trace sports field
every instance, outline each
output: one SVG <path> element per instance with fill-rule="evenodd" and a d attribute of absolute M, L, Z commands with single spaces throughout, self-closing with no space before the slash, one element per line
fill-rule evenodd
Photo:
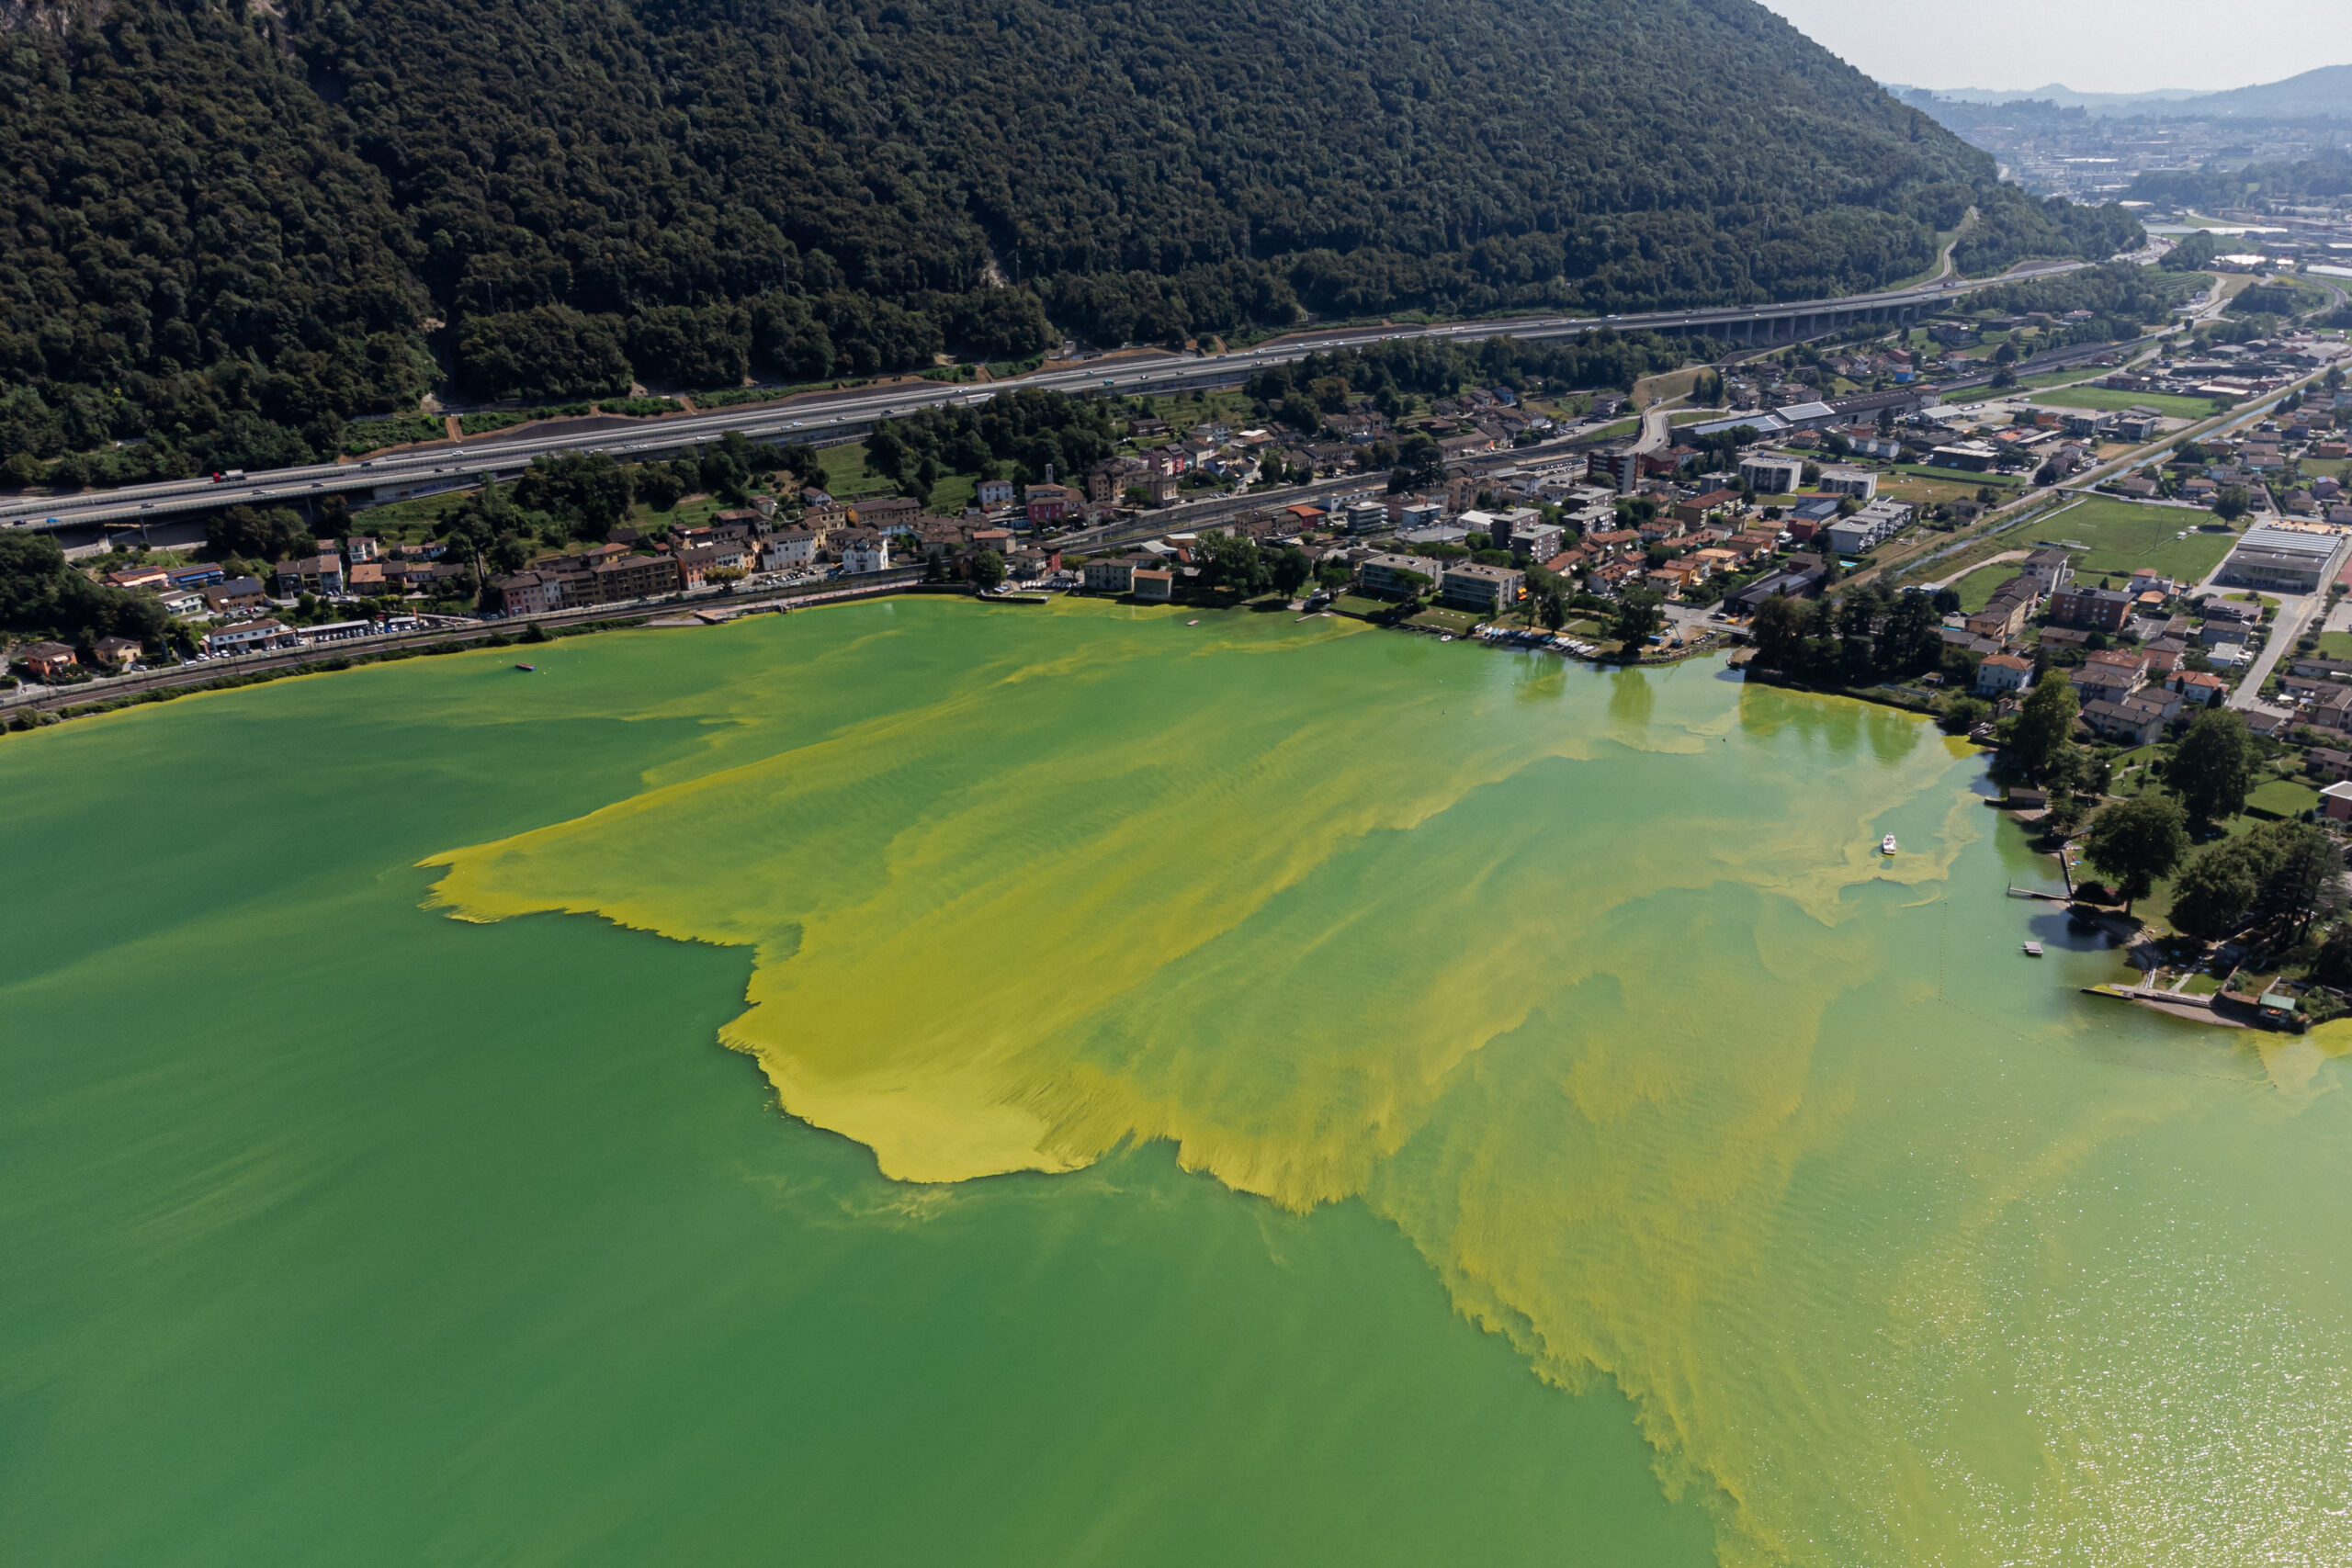
<path fill-rule="evenodd" d="M 2221 404 L 2211 399 L 2150 392 L 2129 392 L 2105 388 L 2088 386 L 2050 390 L 2035 394 L 2031 401 L 2040 406 L 2117 412 L 2135 407 L 2148 407 L 2173 417 L 2202 421 L 2224 410 Z"/>
<path fill-rule="evenodd" d="M 2200 525 L 2214 523 L 2212 514 L 2185 508 L 2151 506 L 2096 497 L 2017 531 L 2034 536 L 2030 540 L 2010 536 L 2020 547 L 2053 544 L 2071 550 L 2077 578 L 2111 577 L 2119 588 L 2133 570 L 2147 566 L 2176 579 L 2195 582 L 2212 570 L 2235 541 L 2235 533 L 2200 531 Z"/>

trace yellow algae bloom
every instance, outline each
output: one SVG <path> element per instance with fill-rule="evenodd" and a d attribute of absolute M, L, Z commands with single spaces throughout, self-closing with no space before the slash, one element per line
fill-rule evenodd
<path fill-rule="evenodd" d="M 824 680 L 869 683 L 854 716 L 802 724 L 804 666 L 757 656 L 806 630 L 747 628 L 745 670 L 707 703 L 731 725 L 707 757 L 585 817 L 437 856 L 436 902 L 469 920 L 564 910 L 754 954 L 746 1007 L 722 1038 L 756 1057 L 788 1113 L 870 1146 L 886 1176 L 925 1183 L 1080 1168 L 1130 1139 L 1170 1139 L 1186 1167 L 1294 1209 L 1359 1199 L 1409 1235 L 1466 1312 L 1566 1388 L 1607 1375 L 1633 1397 L 1665 1483 L 1716 1508 L 1726 1561 L 1827 1562 L 2127 1562 L 2154 1538 L 2135 1520 L 2162 1464 L 2095 1427 L 2069 1386 L 2085 1352 L 2030 1306 L 2059 1231 L 2041 1229 L 2052 1197 L 2195 1102 L 2176 1077 L 2118 1074 L 2097 1099 L 2046 1081 L 2078 1070 L 2058 1025 L 1995 1023 L 2001 906 L 1959 925 L 1944 906 L 1957 860 L 1988 832 L 1963 750 L 1916 719 L 1857 705 L 1731 686 L 1708 667 L 1605 673 L 1260 616 L 1185 628 L 1169 617 L 1078 609 L 996 623 L 980 656 L 922 665 L 921 682 L 893 682 L 902 653 L 825 660 Z M 900 624 L 945 641 L 956 609 L 927 605 Z"/>

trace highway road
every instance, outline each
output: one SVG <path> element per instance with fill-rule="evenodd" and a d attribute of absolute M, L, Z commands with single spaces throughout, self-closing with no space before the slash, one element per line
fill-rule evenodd
<path fill-rule="evenodd" d="M 0 525 L 56 532 L 184 520 L 230 504 L 297 505 L 338 493 L 385 501 L 471 485 L 483 476 L 517 474 L 537 457 L 586 450 L 637 460 L 672 454 L 738 431 L 753 441 L 824 443 L 854 438 L 880 418 L 930 406 L 984 401 L 1007 388 L 1136 394 L 1233 385 L 1268 366 L 1297 361 L 1312 352 L 1411 338 L 1471 341 L 1503 335 L 1544 342 L 1576 337 L 1599 330 L 1691 332 L 1758 342 L 1820 335 L 1863 317 L 1917 318 L 1958 295 L 1996 283 L 2078 270 L 2088 263 L 2029 263 L 1995 280 L 1941 279 L 1907 288 L 1827 299 L 1604 317 L 1537 316 L 1433 325 L 1374 326 L 1295 333 L 1239 352 L 1211 355 L 1119 356 L 987 384 L 911 381 L 797 396 L 788 400 L 650 420 L 578 421 L 533 434 L 387 452 L 372 458 L 251 473 L 230 480 L 191 479 L 18 501 L 0 507 Z"/>

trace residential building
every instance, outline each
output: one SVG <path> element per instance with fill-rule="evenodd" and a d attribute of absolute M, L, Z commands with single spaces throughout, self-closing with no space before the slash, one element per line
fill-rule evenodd
<path fill-rule="evenodd" d="M 2081 719 L 2096 732 L 2110 739 L 2145 746 L 2162 734 L 2166 720 L 2161 705 L 2135 697 L 2120 701 L 2093 699 L 2083 704 Z"/>
<path fill-rule="evenodd" d="M 563 561 L 542 563 L 541 571 L 554 570 L 560 578 L 563 606 L 604 604 L 680 592 L 684 584 L 677 561 L 670 557 L 606 552 L 610 547 Z"/>
<path fill-rule="evenodd" d="M 2330 784 L 2320 791 L 2320 812 L 2326 818 L 2338 821 L 2352 819 L 2352 783 L 2338 782 Z"/>
<path fill-rule="evenodd" d="M 142 650 L 142 645 L 136 639 L 109 636 L 97 639 L 94 645 L 94 652 L 99 663 L 108 668 L 119 670 L 126 668 L 137 660 Z"/>
<path fill-rule="evenodd" d="M 2099 588 L 2075 582 L 2049 596 L 2052 621 L 2112 633 L 2121 629 L 2133 605 L 2133 597 L 2127 592 Z"/>
<path fill-rule="evenodd" d="M 303 592 L 329 595 L 341 594 L 345 589 L 344 567 L 340 556 L 323 553 L 314 557 L 290 559 L 279 563 L 275 570 L 274 585 L 278 595 L 289 597 Z"/>
<path fill-rule="evenodd" d="M 1846 468 L 1822 469 L 1817 487 L 1823 494 L 1852 497 L 1858 501 L 1868 502 L 1875 498 L 1877 477 L 1871 470 Z"/>
<path fill-rule="evenodd" d="M 2086 702 L 2102 699 L 2112 702 L 2119 702 L 2139 691 L 2144 682 L 2139 670 L 2109 665 L 2086 664 L 2070 672 L 2069 679 L 2077 688 Z"/>
<path fill-rule="evenodd" d="M 2031 579 L 2019 575 L 2001 583 L 1983 608 L 1965 616 L 1966 629 L 1973 635 L 2001 642 L 2016 637 L 2023 628 L 2038 599 Z"/>
<path fill-rule="evenodd" d="M 803 571 L 814 567 L 822 538 L 815 530 L 805 527 L 788 527 L 773 532 L 764 542 L 760 558 L 761 570 L 771 571 Z"/>
<path fill-rule="evenodd" d="M 2052 596 L 2072 581 L 2072 558 L 2066 550 L 2052 547 L 2044 547 L 2031 552 L 2021 564 L 2020 571 L 2035 582 L 2038 592 L 2044 596 Z"/>
<path fill-rule="evenodd" d="M 1802 458 L 1783 454 L 1758 453 L 1744 457 L 1739 463 L 1738 473 L 1742 483 L 1760 494 L 1781 494 L 1793 492 L 1799 488 L 1804 463 Z"/>
<path fill-rule="evenodd" d="M 300 640 L 293 632 L 273 617 L 228 625 L 206 635 L 201 645 L 204 652 L 211 656 L 238 655 L 295 648 Z"/>
<path fill-rule="evenodd" d="M 232 579 L 216 579 L 212 584 L 201 590 L 205 604 L 210 613 L 217 615 L 259 610 L 268 602 L 261 581 L 248 575 Z"/>
<path fill-rule="evenodd" d="M 169 584 L 170 575 L 166 568 L 156 564 L 107 572 L 104 580 L 107 586 L 122 590 L 162 589 Z"/>
<path fill-rule="evenodd" d="M 1175 576 L 1173 571 L 1165 568 L 1148 567 L 1136 569 L 1131 575 L 1130 592 L 1136 600 L 1148 602 L 1168 602 L 1171 600 Z"/>
<path fill-rule="evenodd" d="M 1672 508 L 1675 518 L 1693 526 L 1703 525 L 1717 514 L 1737 507 L 1740 502 L 1740 491 L 1729 489 L 1715 489 L 1678 503 Z"/>
<path fill-rule="evenodd" d="M 887 571 L 890 566 L 890 543 L 888 536 L 877 531 L 859 529 L 845 535 L 841 544 L 842 562 L 843 572 L 852 576 Z"/>
<path fill-rule="evenodd" d="M 1366 592 L 1390 597 L 1404 598 L 1421 592 L 1438 580 L 1438 563 L 1423 557 L 1383 552 L 1367 558 L 1358 567 L 1358 578 Z"/>
<path fill-rule="evenodd" d="M 1125 594 L 1132 591 L 1134 576 L 1138 568 L 1152 569 L 1158 566 L 1156 558 L 1148 555 L 1133 555 L 1115 558 L 1101 558 L 1084 561 L 1080 571 L 1085 591 L 1097 593 Z"/>
<path fill-rule="evenodd" d="M 560 580 L 552 575 L 526 571 L 496 580 L 492 586 L 501 613 L 509 616 L 544 614 L 561 607 L 562 591 Z"/>
<path fill-rule="evenodd" d="M 1472 562 L 1446 565 L 1440 576 L 1440 598 L 1447 604 L 1486 615 L 1498 615 L 1516 604 L 1523 590 L 1524 573 L 1520 570 Z"/>
<path fill-rule="evenodd" d="M 38 641 L 18 649 L 14 657 L 33 677 L 46 682 L 54 680 L 77 667 L 78 660 L 74 649 L 66 645 L 51 641 Z"/>
<path fill-rule="evenodd" d="M 1040 527 L 1060 524 L 1083 511 L 1083 497 L 1071 488 L 1057 484 L 1035 484 L 1028 487 L 1023 495 L 1023 509 L 1031 525 Z"/>
<path fill-rule="evenodd" d="M 913 497 L 890 496 L 865 499 L 850 503 L 845 519 L 862 529 L 882 533 L 885 536 L 901 533 L 913 533 L 922 504 Z"/>
<path fill-rule="evenodd" d="M 2020 691 L 2031 682 L 2035 665 L 2029 660 L 2004 653 L 1991 655 L 1981 660 L 1976 671 L 1975 690 L 1980 695 L 1996 695 Z"/>
<path fill-rule="evenodd" d="M 1544 561 L 1560 553 L 1565 536 L 1561 526 L 1538 521 L 1514 525 L 1507 547 L 1521 561 Z"/>

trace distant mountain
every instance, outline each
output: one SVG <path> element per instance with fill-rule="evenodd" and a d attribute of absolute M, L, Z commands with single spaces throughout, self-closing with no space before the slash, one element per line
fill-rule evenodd
<path fill-rule="evenodd" d="M 1944 102 L 1982 106 L 2004 106 L 2015 103 L 2046 103 L 2062 109 L 2079 108 L 2098 117 L 2294 118 L 2352 118 L 2352 64 L 2321 67 L 2280 82 L 2222 91 L 2168 88 L 2132 94 L 2082 93 L 2057 84 L 2017 91 L 1968 88 L 1921 89 L 1889 83 L 1888 90 L 1905 101 L 1922 105 L 1921 94 Z"/>
<path fill-rule="evenodd" d="M 1322 316 L 1544 307 L 1594 311 L 1839 294 L 1889 283 L 1933 264 L 1937 231 L 1980 209 L 1959 260 L 1979 271 L 2030 254 L 2108 254 L 2138 238 L 2122 210 L 2036 202 L 1996 182 L 1994 164 L 1749 0 L 1330 0 L 1307 7 L 1222 0 L 1156 7 L 1109 0 L 0 0 L 0 458 L 21 476 L 35 458 L 141 437 L 115 464 L 257 466 L 334 450 L 354 414 L 410 407 L 436 382 L 470 396 L 546 398 L 732 386 L 748 373 L 797 381 L 929 364 L 935 351 L 1019 359 L 1073 333 L 1101 343 L 1177 340 Z"/>
<path fill-rule="evenodd" d="M 2278 83 L 2207 95 L 2186 101 L 2176 107 L 2204 114 L 2256 118 L 2352 118 L 2352 63 L 2318 68 Z"/>

